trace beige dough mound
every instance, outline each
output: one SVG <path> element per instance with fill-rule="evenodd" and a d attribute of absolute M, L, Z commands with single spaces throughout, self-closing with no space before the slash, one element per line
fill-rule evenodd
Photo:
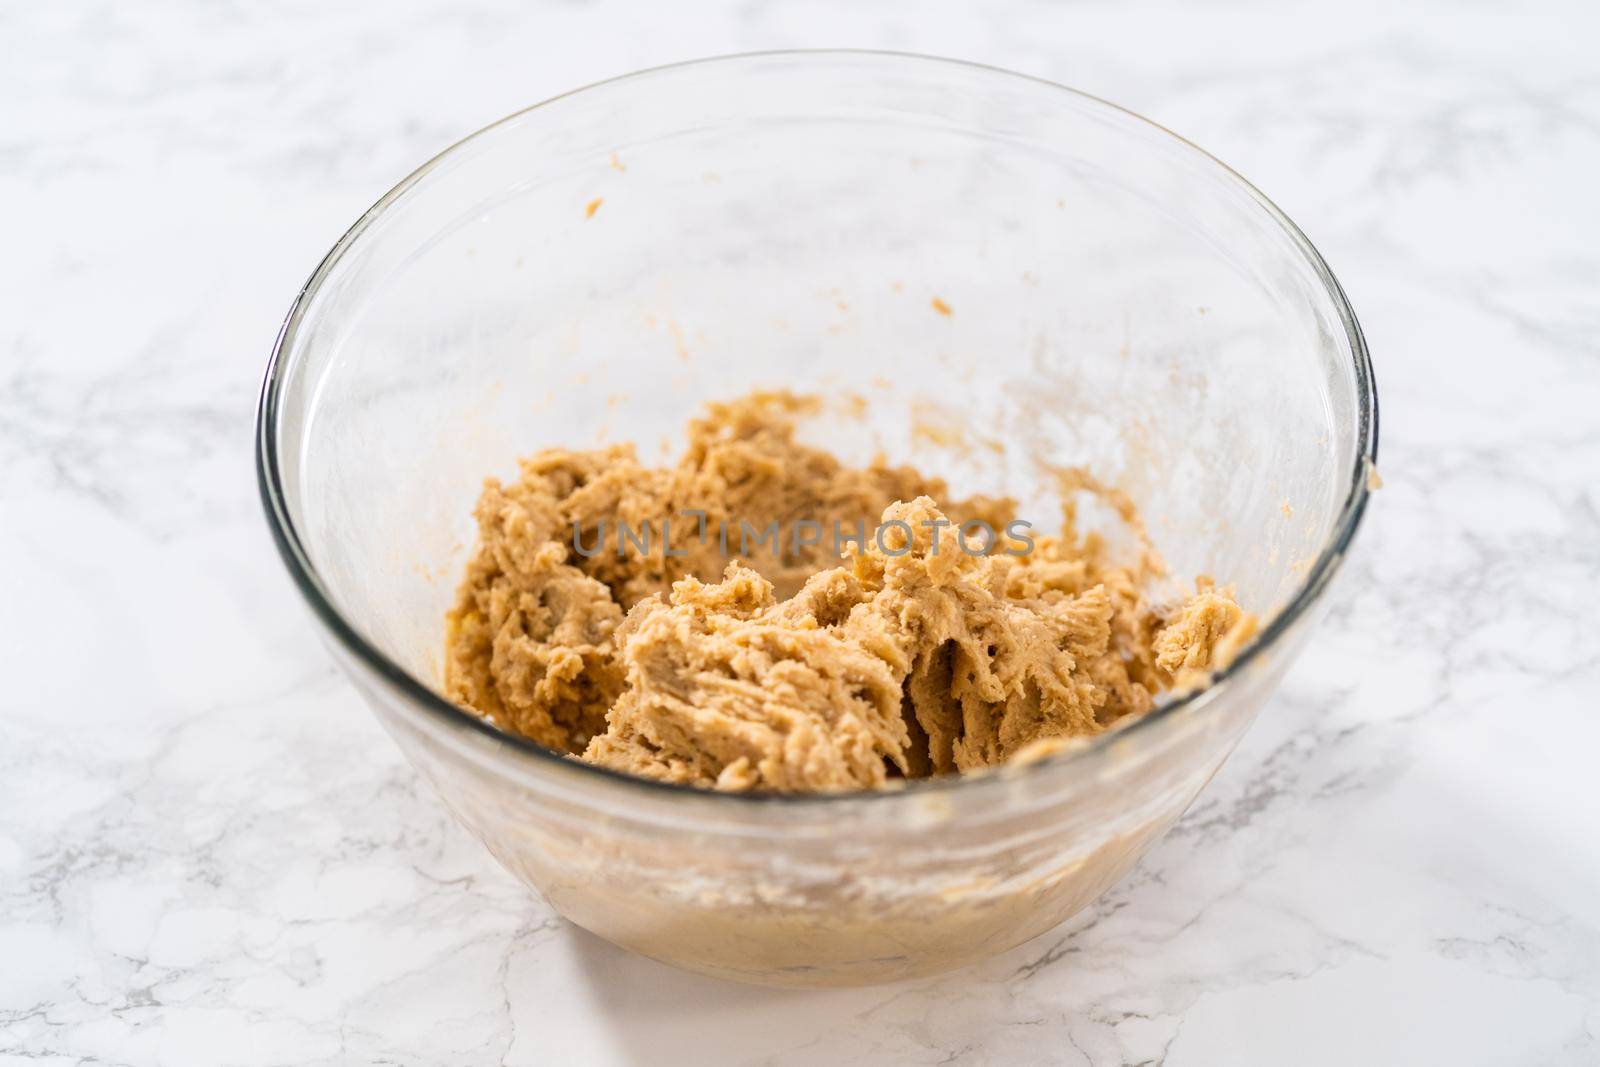
<path fill-rule="evenodd" d="M 992 767 L 1037 744 L 1090 736 L 1151 707 L 1153 693 L 1222 667 L 1253 631 L 1254 620 L 1204 578 L 1190 601 L 1165 612 L 1145 602 L 1153 554 L 1131 567 L 1112 564 L 1099 538 L 1075 535 L 1070 505 L 1062 535 L 990 546 L 976 556 L 956 526 L 979 519 L 1001 532 L 1013 516 L 1007 499 L 949 500 L 943 481 L 901 467 L 852 468 L 795 440 L 795 419 L 810 403 L 786 394 L 760 394 L 717 406 L 691 425 L 689 450 L 675 468 L 645 468 L 627 446 L 588 452 L 546 451 L 524 461 L 516 484 L 487 481 L 477 508 L 480 539 L 448 620 L 446 690 L 464 709 L 579 759 L 638 775 L 717 789 L 798 792 L 878 788 L 890 781 Z M 740 524 L 782 531 L 763 546 L 739 543 Z M 617 523 L 656 535 L 646 544 L 619 538 Z M 868 536 L 836 546 L 832 530 L 864 527 Z M 788 536 L 803 521 L 822 528 L 817 540 Z"/>

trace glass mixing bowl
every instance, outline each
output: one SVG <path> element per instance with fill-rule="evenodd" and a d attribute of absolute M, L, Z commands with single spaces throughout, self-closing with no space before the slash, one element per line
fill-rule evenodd
<path fill-rule="evenodd" d="M 1306 637 L 1363 512 L 1376 445 L 1376 395 L 1365 347 L 1345 295 L 1306 238 L 1255 189 L 1199 149 L 1129 112 L 1050 83 L 973 65 L 901 55 L 827 52 L 748 55 L 652 70 L 596 85 L 513 115 L 446 150 L 385 195 L 334 247 L 296 299 L 271 358 L 260 408 L 258 459 L 263 498 L 282 554 L 343 666 L 410 760 L 496 858 L 576 924 L 652 958 L 720 977 L 788 986 L 865 983 L 929 974 L 1003 951 L 1060 923 L 1119 879 L 1188 806 L 1246 729 Z M 1257 640 L 1212 684 L 1071 752 L 973 777 L 916 781 L 895 792 L 824 796 L 722 795 L 639 780 L 560 757 L 462 713 L 440 694 L 443 618 L 476 530 L 470 514 L 482 480 L 538 448 L 630 440 L 655 458 L 706 400 L 735 397 L 759 386 L 866 398 L 866 419 L 826 418 L 806 431 L 849 460 L 878 452 L 950 478 L 953 492 L 1008 492 L 1034 520 L 1056 507 L 1048 467 L 1081 464 L 1133 495 L 1174 575 L 1213 574 L 1264 620 Z M 960 426 L 966 445 L 928 425 Z"/>

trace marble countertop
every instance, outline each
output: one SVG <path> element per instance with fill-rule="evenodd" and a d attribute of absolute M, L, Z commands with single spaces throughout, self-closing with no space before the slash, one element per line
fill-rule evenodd
<path fill-rule="evenodd" d="M 994 1063 L 1573 1063 L 1600 1062 L 1600 299 L 1599 12 L 1580 0 L 1517 16 L 1439 4 L 1368 13 L 1331 3 L 1301 11 L 1244 3 L 1110 7 L 1011 0 L 947 10 L 922 3 L 672 4 L 506 0 L 222 5 L 88 1 L 0 8 L 0 353 L 0 638 L 9 682 L 0 693 L 0 1063 Z M 293 293 L 346 224 L 419 161 L 500 114 L 602 76 L 707 53 L 841 44 L 952 54 L 1047 76 L 1123 103 L 1200 142 L 1264 188 L 1317 242 L 1362 314 L 1381 385 L 1384 481 L 1329 620 L 1242 747 L 1178 828 L 1087 915 L 991 962 L 931 981 L 855 991 L 796 993 L 721 985 L 635 958 L 565 924 L 502 872 L 418 781 L 327 657 L 267 538 L 251 469 L 253 403 L 269 346 Z"/>

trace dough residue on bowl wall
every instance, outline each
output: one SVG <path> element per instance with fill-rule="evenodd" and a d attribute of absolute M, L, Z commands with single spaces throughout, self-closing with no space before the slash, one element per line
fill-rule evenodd
<path fill-rule="evenodd" d="M 1060 534 L 1037 535 L 1002 497 L 951 498 L 942 479 L 880 461 L 856 468 L 796 439 L 797 420 L 818 407 L 814 398 L 765 392 L 713 405 L 689 425 L 687 449 L 674 467 L 645 467 L 628 444 L 588 451 L 547 450 L 524 459 L 514 483 L 487 479 L 477 507 L 478 541 L 447 622 L 445 690 L 463 709 L 575 758 L 646 777 L 724 790 L 828 791 L 882 788 L 898 780 L 987 768 L 1065 739 L 1089 737 L 1152 707 L 1156 693 L 1201 684 L 1253 635 L 1256 620 L 1205 577 L 1178 603 L 1156 603 L 1147 591 L 1161 564 L 1149 547 L 1133 562 L 1116 562 L 1098 534 L 1077 531 L 1071 491 L 1095 492 L 1138 528 L 1131 503 L 1082 473 L 1062 476 L 1067 497 Z"/>

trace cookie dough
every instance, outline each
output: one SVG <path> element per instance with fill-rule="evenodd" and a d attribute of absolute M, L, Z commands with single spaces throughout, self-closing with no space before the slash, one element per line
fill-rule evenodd
<path fill-rule="evenodd" d="M 797 423 L 817 402 L 787 394 L 761 394 L 715 405 L 690 425 L 688 450 L 673 468 L 646 467 L 628 445 L 583 452 L 548 450 L 524 460 L 515 483 L 487 480 L 476 510 L 480 538 L 447 621 L 446 692 L 466 710 L 576 758 L 642 776 L 716 789 L 802 792 L 881 788 L 895 780 L 990 768 L 1041 744 L 1095 735 L 1125 717 L 1144 714 L 1162 689 L 1196 683 L 1226 663 L 1253 632 L 1255 620 L 1206 578 L 1184 604 L 1155 605 L 1145 593 L 1160 565 L 1148 550 L 1134 564 L 1115 563 L 1101 538 L 1076 532 L 1070 502 L 1060 535 L 1008 536 L 1014 505 L 994 496 L 952 501 L 942 480 L 880 462 L 858 469 L 796 439 Z M 1080 474 L 1064 486 L 1101 492 L 1129 520 L 1132 505 Z M 996 535 L 974 547 L 962 524 L 981 522 Z"/>

